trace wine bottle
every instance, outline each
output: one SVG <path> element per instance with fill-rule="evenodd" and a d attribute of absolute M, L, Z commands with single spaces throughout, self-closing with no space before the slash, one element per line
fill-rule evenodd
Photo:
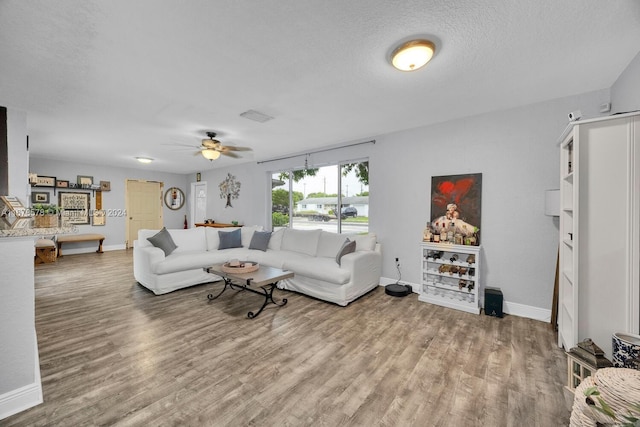
<path fill-rule="evenodd" d="M 432 257 L 434 260 L 441 259 L 444 252 L 442 251 L 434 251 Z"/>
<path fill-rule="evenodd" d="M 470 276 L 474 276 L 475 274 L 475 270 L 474 268 L 470 268 L 468 272 L 469 277 Z"/>
<path fill-rule="evenodd" d="M 469 264 L 471 264 L 475 263 L 475 256 L 474 254 L 470 254 L 467 258 L 466 262 Z"/>
<path fill-rule="evenodd" d="M 427 222 L 426 226 L 423 232 L 423 241 L 429 242 L 432 241 L 433 235 L 431 222 Z"/>
<path fill-rule="evenodd" d="M 455 227 L 453 220 L 449 225 L 447 232 L 447 239 L 450 243 L 454 243 Z"/>
<path fill-rule="evenodd" d="M 450 257 L 450 261 L 453 262 L 457 261 L 459 259 L 459 255 L 456 253 L 455 253 Z"/>

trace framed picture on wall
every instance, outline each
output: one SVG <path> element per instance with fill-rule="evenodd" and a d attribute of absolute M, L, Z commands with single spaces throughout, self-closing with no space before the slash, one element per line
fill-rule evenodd
<path fill-rule="evenodd" d="M 105 222 L 106 216 L 106 211 L 104 210 L 94 210 L 93 212 L 92 221 L 92 225 L 97 226 L 104 226 L 106 221 Z"/>
<path fill-rule="evenodd" d="M 31 197 L 32 204 L 33 203 L 49 204 L 50 200 L 50 196 L 49 192 L 32 192 Z"/>
<path fill-rule="evenodd" d="M 69 188 L 69 181 L 67 180 L 56 180 L 56 187 L 61 188 Z"/>
<path fill-rule="evenodd" d="M 61 217 L 63 225 L 80 224 L 89 224 L 89 199 L 90 195 L 89 193 L 75 192 L 59 192 L 59 206 L 62 210 L 62 214 Z"/>
<path fill-rule="evenodd" d="M 93 178 L 94 177 L 90 176 L 77 175 L 77 184 L 81 185 L 82 186 L 89 186 L 93 185 Z"/>
<path fill-rule="evenodd" d="M 447 232 L 453 228 L 455 234 L 459 234 L 463 241 L 458 244 L 466 243 L 466 237 L 472 240 L 467 244 L 480 245 L 479 231 L 481 222 L 482 173 L 469 174 L 438 176 L 432 177 L 431 188 L 431 212 L 430 216 L 433 229 L 438 233 Z"/>
<path fill-rule="evenodd" d="M 55 187 L 56 182 L 56 178 L 55 177 L 43 176 L 37 176 L 36 181 L 36 186 L 45 187 Z"/>

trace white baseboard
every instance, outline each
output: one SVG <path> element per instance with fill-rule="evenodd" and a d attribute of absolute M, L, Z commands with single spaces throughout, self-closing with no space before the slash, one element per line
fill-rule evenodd
<path fill-rule="evenodd" d="M 38 383 L 34 383 L 1 395 L 0 396 L 0 420 L 25 410 L 42 403 L 43 402 L 41 385 Z"/>
<path fill-rule="evenodd" d="M 550 322 L 551 316 L 551 310 L 507 301 L 503 301 L 503 311 L 508 314 L 545 322 Z M 398 279 L 393 279 L 381 277 L 380 282 L 380 286 L 385 286 L 392 283 L 397 283 Z M 417 293 L 420 286 L 419 284 L 411 283 L 402 280 L 398 283 L 405 285 L 410 285 L 415 293 Z M 483 298 L 481 295 L 481 301 L 483 304 Z"/>
<path fill-rule="evenodd" d="M 43 399 L 38 350 L 36 341 L 35 352 L 34 383 L 30 384 L 0 395 L 0 420 L 40 404 L 43 403 Z"/>
<path fill-rule="evenodd" d="M 551 320 L 551 310 L 526 305 L 507 301 L 504 301 L 503 308 L 505 313 L 509 314 L 541 321 L 549 323 Z"/>

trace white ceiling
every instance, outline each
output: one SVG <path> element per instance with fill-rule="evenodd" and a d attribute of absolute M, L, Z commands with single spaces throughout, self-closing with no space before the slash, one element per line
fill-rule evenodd
<path fill-rule="evenodd" d="M 92 0 L 0 0 L 0 105 L 27 111 L 31 154 L 35 156 L 180 173 L 189 173 L 247 161 L 259 161 L 462 117 L 610 87 L 640 49 L 640 2 L 636 0 L 499 0 L 401 1 L 379 0 L 224 0 Z M 437 44 L 437 54 L 428 66 L 411 74 L 397 71 L 388 64 L 388 53 L 400 42 L 417 35 L 427 35 Z M 252 147 L 242 160 L 224 159 L 210 162 L 175 144 L 198 145 L 208 130 L 216 131 L 224 144 Z M 276 118 L 264 124 L 250 121 L 238 115 L 252 108 Z M 143 167 L 134 161 L 135 155 L 155 158 L 153 164 Z"/>

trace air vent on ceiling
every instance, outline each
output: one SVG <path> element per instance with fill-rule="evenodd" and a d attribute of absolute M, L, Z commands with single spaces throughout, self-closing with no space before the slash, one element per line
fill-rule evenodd
<path fill-rule="evenodd" d="M 240 116 L 248 119 L 262 123 L 266 122 L 273 119 L 273 117 L 267 115 L 254 110 L 248 110 L 248 111 L 241 113 Z"/>

